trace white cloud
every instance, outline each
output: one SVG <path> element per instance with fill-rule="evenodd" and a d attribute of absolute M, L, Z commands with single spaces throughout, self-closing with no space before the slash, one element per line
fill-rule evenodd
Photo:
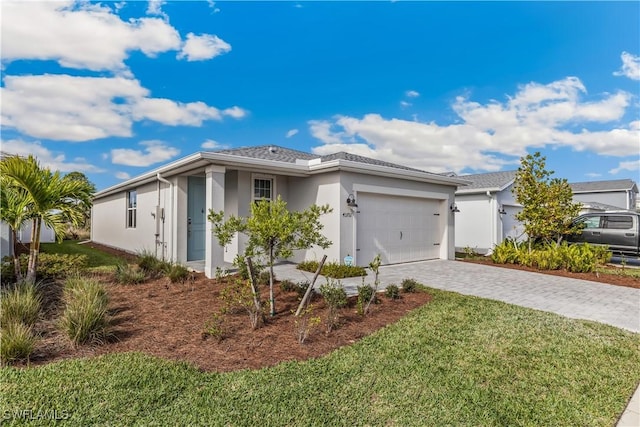
<path fill-rule="evenodd" d="M 628 161 L 624 161 L 619 163 L 618 167 L 615 168 L 610 170 L 609 173 L 614 175 L 619 173 L 623 171 L 636 171 L 640 170 L 640 159 L 635 159 L 637 160 Z"/>
<path fill-rule="evenodd" d="M 127 69 L 124 62 L 131 52 L 138 50 L 151 57 L 162 52 L 181 49 L 181 38 L 176 29 L 163 19 L 154 17 L 133 18 L 124 22 L 112 9 L 102 4 L 65 0 L 63 1 L 24 2 L 10 1 L 2 3 L 2 35 L 1 46 L 3 63 L 19 59 L 53 60 L 66 67 L 98 71 L 103 70 L 121 71 Z"/>
<path fill-rule="evenodd" d="M 219 13 L 220 11 L 220 10 L 217 6 L 215 1 L 211 0 L 207 0 L 207 2 L 210 8 L 212 9 L 213 13 Z"/>
<path fill-rule="evenodd" d="M 586 176 L 590 178 L 597 178 L 602 176 L 602 174 L 601 173 L 591 172 L 589 173 L 585 173 Z"/>
<path fill-rule="evenodd" d="M 5 85 L 0 90 L 2 101 L 1 119 L 3 127 L 13 128 L 32 137 L 58 140 L 85 141 L 114 136 L 128 137 L 132 135 L 132 125 L 134 121 L 151 120 L 167 125 L 175 126 L 180 125 L 199 126 L 206 120 L 220 120 L 225 116 L 241 119 L 247 112 L 238 106 L 220 110 L 201 102 L 182 103 L 166 99 L 149 97 L 149 90 L 141 86 L 137 80 L 120 77 L 78 77 L 66 75 L 42 75 L 40 76 L 5 76 L 4 81 Z"/>
<path fill-rule="evenodd" d="M 145 146 L 144 150 L 122 149 L 111 149 L 111 155 L 112 163 L 129 166 L 147 167 L 156 163 L 167 161 L 179 154 L 180 150 L 174 147 L 168 146 L 165 142 L 156 140 L 140 142 L 140 145 Z"/>
<path fill-rule="evenodd" d="M 208 139 L 201 144 L 201 148 L 212 150 L 220 150 L 230 148 L 226 145 L 222 144 L 214 140 L 210 139 Z"/>
<path fill-rule="evenodd" d="M 127 180 L 131 178 L 130 174 L 129 174 L 125 172 L 119 171 L 115 173 L 115 177 L 122 180 Z"/>
<path fill-rule="evenodd" d="M 290 138 L 297 134 L 298 134 L 299 130 L 297 129 L 292 129 L 288 131 L 285 136 L 286 138 Z"/>
<path fill-rule="evenodd" d="M 621 54 L 622 65 L 620 70 L 613 73 L 614 75 L 619 76 L 625 76 L 631 79 L 636 80 L 640 80 L 640 56 L 635 55 L 625 52 Z"/>
<path fill-rule="evenodd" d="M 405 95 L 410 98 L 415 98 L 420 96 L 420 93 L 414 90 L 409 90 L 405 92 Z"/>
<path fill-rule="evenodd" d="M 407 108 L 413 105 L 412 103 L 405 101 L 400 101 L 400 104 L 402 108 Z"/>
<path fill-rule="evenodd" d="M 167 18 L 167 16 L 162 10 L 162 6 L 167 3 L 166 2 L 162 0 L 149 0 L 147 9 L 146 13 L 149 15 L 153 15 L 162 16 L 166 18 Z"/>
<path fill-rule="evenodd" d="M 58 170 L 65 173 L 74 171 L 83 172 L 92 172 L 94 173 L 103 172 L 105 171 L 91 164 L 87 163 L 85 159 L 77 158 L 70 162 L 66 160 L 66 156 L 60 152 L 53 152 L 37 141 L 31 142 L 18 139 L 12 139 L 10 140 L 3 140 L 1 146 L 2 152 L 7 154 L 25 156 L 32 155 L 37 158 L 41 166 L 50 168 L 52 170 Z"/>
<path fill-rule="evenodd" d="M 239 107 L 235 106 L 232 107 L 228 108 L 227 108 L 222 111 L 222 114 L 236 119 L 240 119 L 245 117 L 248 113 L 247 111 Z"/>
<path fill-rule="evenodd" d="M 519 87 L 518 91 L 503 102 L 493 101 L 483 104 L 472 101 L 466 97 L 458 97 L 451 106 L 459 119 L 456 123 L 447 125 L 397 119 L 387 119 L 377 114 L 367 114 L 361 118 L 337 116 L 330 121 L 313 120 L 309 122 L 311 134 L 324 144 L 314 149 L 315 154 L 324 154 L 337 151 L 348 151 L 436 172 L 452 170 L 458 172 L 466 168 L 489 171 L 499 170 L 506 165 L 517 165 L 519 157 L 526 154 L 528 149 L 549 146 L 567 146 L 579 151 L 587 150 L 606 155 L 625 157 L 637 152 L 640 138 L 640 121 L 634 121 L 627 125 L 619 124 L 631 102 L 631 95 L 625 92 L 604 95 L 598 100 L 581 101 L 586 89 L 579 79 L 570 77 L 546 85 L 532 83 Z M 602 131 L 602 124 L 614 122 L 614 127 Z M 589 130 L 595 126 L 598 130 Z"/>
<path fill-rule="evenodd" d="M 186 58 L 187 61 L 192 61 L 207 60 L 225 53 L 231 51 L 231 45 L 214 35 L 210 35 L 206 34 L 202 35 L 196 35 L 192 33 L 188 33 L 187 39 L 184 43 L 180 52 L 176 58 L 181 59 Z"/>

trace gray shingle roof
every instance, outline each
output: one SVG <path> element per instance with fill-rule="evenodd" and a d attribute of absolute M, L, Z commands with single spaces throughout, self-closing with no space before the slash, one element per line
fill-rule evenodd
<path fill-rule="evenodd" d="M 374 165 L 383 166 L 400 169 L 421 172 L 426 172 L 426 171 L 392 163 L 370 158 L 345 152 L 332 153 L 334 154 L 326 155 L 321 157 L 322 162 L 330 161 L 338 159 L 343 160 Z"/>
<path fill-rule="evenodd" d="M 597 210 L 607 211 L 626 210 L 624 208 L 608 204 L 598 202 L 594 202 L 593 201 L 589 202 L 580 202 L 583 206 L 584 208 L 599 209 Z"/>
<path fill-rule="evenodd" d="M 419 172 L 426 173 L 430 173 L 425 171 L 366 157 L 344 152 L 340 152 L 322 156 L 274 145 L 262 145 L 264 146 L 238 148 L 215 151 L 218 154 L 223 154 L 267 160 L 295 163 L 296 159 L 309 160 L 321 158 L 321 162 L 327 162 L 335 160 L 345 160 L 354 162 Z"/>
<path fill-rule="evenodd" d="M 271 145 L 262 145 L 264 146 L 246 147 L 215 151 L 215 153 L 266 160 L 277 161 L 291 163 L 295 163 L 296 159 L 309 160 L 320 157 L 319 156 L 297 150 Z"/>
<path fill-rule="evenodd" d="M 513 170 L 511 171 L 504 171 L 478 174 L 462 175 L 458 176 L 459 178 L 471 181 L 471 184 L 461 188 L 460 191 L 466 192 L 476 191 L 480 192 L 490 190 L 503 189 L 514 181 L 517 170 Z"/>
<path fill-rule="evenodd" d="M 570 183 L 573 193 L 590 192 L 613 191 L 632 190 L 636 184 L 632 179 L 621 179 L 619 180 L 612 180 L 598 181 L 584 182 Z"/>

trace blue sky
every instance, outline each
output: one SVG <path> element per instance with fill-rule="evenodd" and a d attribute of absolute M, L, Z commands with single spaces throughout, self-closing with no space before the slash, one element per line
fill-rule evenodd
<path fill-rule="evenodd" d="M 36 155 L 42 164 L 64 172 L 82 171 L 101 189 L 195 152 L 244 146 L 273 144 L 321 154 L 346 151 L 436 172 L 476 173 L 516 169 L 521 156 L 540 150 L 557 177 L 578 181 L 630 178 L 640 182 L 640 2 L 586 2 L 255 2 L 171 1 L 91 3 L 68 1 L 46 2 L 1 2 L 2 152 Z"/>

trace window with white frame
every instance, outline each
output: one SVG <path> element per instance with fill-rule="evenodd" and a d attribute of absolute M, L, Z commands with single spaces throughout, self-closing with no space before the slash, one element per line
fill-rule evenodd
<path fill-rule="evenodd" d="M 259 176 L 255 175 L 253 179 L 253 200 L 254 202 L 262 200 L 273 200 L 274 188 L 274 178 L 269 176 Z"/>
<path fill-rule="evenodd" d="M 136 190 L 131 190 L 126 193 L 127 199 L 126 222 L 126 228 L 136 228 L 136 222 L 137 200 L 137 194 Z"/>

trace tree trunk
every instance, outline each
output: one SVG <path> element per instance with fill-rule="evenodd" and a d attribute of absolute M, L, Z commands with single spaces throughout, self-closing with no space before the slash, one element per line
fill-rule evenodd
<path fill-rule="evenodd" d="M 254 304 L 258 318 L 264 322 L 265 320 L 263 311 L 260 302 L 257 289 L 256 283 L 255 270 L 252 261 L 251 257 L 247 256 L 245 260 L 249 273 L 249 279 L 250 281 Z"/>
<path fill-rule="evenodd" d="M 11 227 L 12 238 L 13 242 L 13 256 L 14 270 L 16 278 L 18 282 L 22 281 L 23 277 L 18 251 L 19 245 L 18 247 L 17 231 Z"/>
<path fill-rule="evenodd" d="M 41 223 L 41 218 L 34 218 L 33 223 L 31 237 L 30 251 L 28 265 L 26 280 L 31 283 L 35 283 L 36 279 L 36 273 L 39 250 L 40 239 Z"/>
<path fill-rule="evenodd" d="M 270 294 L 270 316 L 274 316 L 276 314 L 275 307 L 275 300 L 273 290 L 274 275 L 273 266 L 274 262 L 273 251 L 273 245 L 270 245 L 269 251 L 269 270 L 270 276 L 269 280 Z"/>

